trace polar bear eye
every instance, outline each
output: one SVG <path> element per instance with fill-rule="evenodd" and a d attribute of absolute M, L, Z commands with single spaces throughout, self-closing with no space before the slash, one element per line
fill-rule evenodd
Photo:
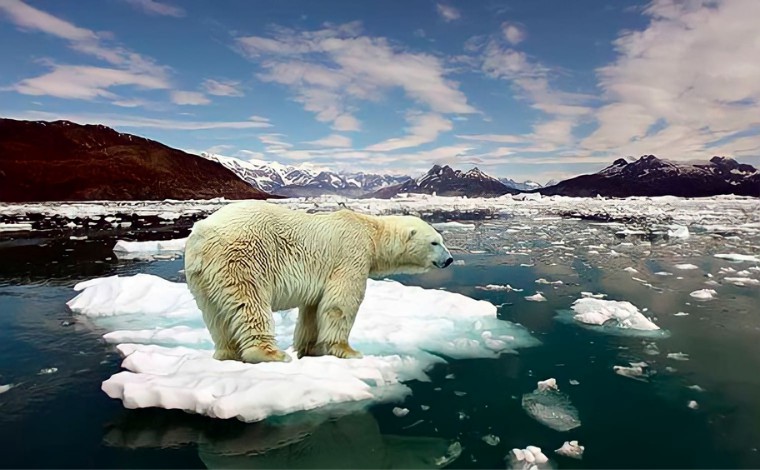
<path fill-rule="evenodd" d="M 440 245 L 439 244 L 438 242 L 431 242 L 431 245 L 436 246 Z"/>

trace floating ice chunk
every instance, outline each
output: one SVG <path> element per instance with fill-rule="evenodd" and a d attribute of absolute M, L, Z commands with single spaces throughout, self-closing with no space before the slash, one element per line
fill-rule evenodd
<path fill-rule="evenodd" d="M 102 384 L 103 391 L 111 397 L 121 399 L 126 408 L 158 407 L 180 409 L 213 417 L 258 421 L 272 416 L 355 403 L 359 405 L 400 400 L 410 392 L 403 382 L 414 380 L 430 380 L 426 373 L 433 365 L 446 362 L 441 356 L 456 358 L 486 358 L 540 343 L 522 327 L 498 319 L 494 304 L 445 291 L 408 286 L 395 281 L 368 280 L 366 294 L 351 334 L 351 344 L 365 354 L 364 358 L 348 360 L 328 356 L 297 359 L 290 348 L 298 312 L 294 310 L 274 312 L 276 341 L 294 360 L 289 363 L 245 364 L 237 361 L 217 361 L 212 358 L 213 347 L 199 311 L 185 284 L 170 282 L 151 275 L 139 274 L 134 276 L 99 278 L 77 284 L 74 289 L 81 292 L 67 303 L 74 313 L 86 315 L 96 327 L 109 330 L 104 336 L 124 358 L 122 366 L 126 370 L 114 375 Z"/>
<path fill-rule="evenodd" d="M 710 300 L 714 299 L 717 294 L 716 290 L 710 289 L 703 289 L 695 291 L 690 293 L 690 296 L 698 300 Z"/>
<path fill-rule="evenodd" d="M 469 224 L 452 221 L 450 222 L 434 223 L 430 225 L 439 230 L 449 229 L 460 230 L 475 230 L 475 224 Z"/>
<path fill-rule="evenodd" d="M 725 259 L 732 261 L 741 262 L 760 262 L 760 258 L 756 256 L 740 254 L 736 254 L 732 253 L 733 254 L 715 254 L 714 256 L 718 258 Z"/>
<path fill-rule="evenodd" d="M 160 254 L 174 254 L 178 255 L 183 254 L 187 238 L 159 241 L 131 241 L 119 240 L 112 249 L 120 259 L 150 259 L 155 257 Z"/>
<path fill-rule="evenodd" d="M 631 273 L 638 273 L 638 272 L 635 268 L 631 267 L 628 267 L 624 268 L 624 271 Z"/>
<path fill-rule="evenodd" d="M 688 361 L 689 359 L 689 355 L 685 353 L 679 352 L 675 353 L 669 353 L 667 354 L 667 358 L 680 361 Z"/>
<path fill-rule="evenodd" d="M 699 407 L 698 403 L 694 400 L 690 400 L 687 405 L 688 407 L 689 408 L 695 410 L 699 408 Z"/>
<path fill-rule="evenodd" d="M 630 378 L 641 381 L 647 381 L 646 378 L 645 368 L 647 367 L 647 363 L 629 363 L 632 365 L 630 367 L 624 366 L 612 366 L 615 373 L 624 377 Z"/>
<path fill-rule="evenodd" d="M 692 385 L 688 387 L 686 388 L 688 388 L 695 391 L 700 392 L 704 392 L 704 389 L 698 385 L 694 384 L 696 385 Z"/>
<path fill-rule="evenodd" d="M 394 415 L 398 417 L 402 417 L 406 416 L 409 412 L 409 409 L 400 407 L 394 407 L 392 411 Z"/>
<path fill-rule="evenodd" d="M 4 385 L 0 385 L 0 394 L 2 394 L 7 392 L 15 385 L 11 384 L 6 384 Z"/>
<path fill-rule="evenodd" d="M 608 294 L 595 294 L 591 292 L 584 292 L 586 291 L 580 293 L 584 297 L 594 298 L 598 299 L 602 299 L 608 296 L 606 295 Z"/>
<path fill-rule="evenodd" d="M 693 264 L 678 264 L 674 266 L 675 269 L 684 270 L 694 270 L 699 269 L 699 267 Z"/>
<path fill-rule="evenodd" d="M 543 381 L 541 381 L 537 382 L 537 390 L 540 391 L 555 390 L 559 390 L 557 384 L 556 379 L 552 378 L 550 378 Z"/>
<path fill-rule="evenodd" d="M 436 466 L 442 468 L 459 458 L 463 450 L 461 443 L 455 442 L 448 447 L 446 455 L 440 458 L 435 461 Z"/>
<path fill-rule="evenodd" d="M 44 368 L 39 371 L 38 375 L 47 375 L 55 373 L 58 371 L 58 368 L 54 367 L 49 367 L 51 368 Z"/>
<path fill-rule="evenodd" d="M 576 321 L 584 324 L 608 327 L 620 330 L 629 330 L 652 331 L 661 330 L 658 326 L 641 313 L 638 308 L 629 302 L 625 301 L 616 301 L 591 298 L 586 297 L 576 300 L 571 307 L 574 314 L 572 318 Z"/>
<path fill-rule="evenodd" d="M 687 316 L 690 314 L 686 312 L 679 312 L 673 315 L 676 316 Z"/>
<path fill-rule="evenodd" d="M 555 281 L 549 281 L 543 278 L 540 278 L 534 281 L 538 284 L 553 285 L 562 285 L 564 281 L 559 280 Z"/>
<path fill-rule="evenodd" d="M 748 285 L 755 286 L 760 286 L 760 280 L 752 278 L 746 277 L 727 277 L 723 279 L 737 286 L 743 287 Z"/>
<path fill-rule="evenodd" d="M 667 233 L 668 237 L 673 238 L 688 238 L 690 235 L 688 227 L 681 225 L 671 225 Z"/>
<path fill-rule="evenodd" d="M 579 427 L 581 424 L 577 410 L 572 404 L 567 396 L 556 388 L 544 387 L 542 390 L 539 382 L 539 386 L 535 391 L 522 396 L 522 407 L 532 418 L 550 428 L 561 432 L 570 430 Z"/>
<path fill-rule="evenodd" d="M 567 382 L 571 385 L 579 385 L 580 383 L 579 381 L 572 379 L 571 379 Z"/>
<path fill-rule="evenodd" d="M 540 292 L 537 292 L 537 293 L 531 296 L 526 296 L 525 299 L 529 301 L 539 302 L 543 302 L 547 300 Z"/>
<path fill-rule="evenodd" d="M 572 441 L 565 441 L 561 448 L 555 450 L 555 453 L 568 457 L 581 460 L 582 458 L 585 447 L 580 445 L 576 439 Z"/>
<path fill-rule="evenodd" d="M 487 444 L 491 446 L 495 446 L 499 444 L 501 439 L 497 436 L 492 434 L 489 434 L 481 437 L 482 440 Z"/>
<path fill-rule="evenodd" d="M 506 285 L 501 285 L 489 284 L 485 286 L 477 286 L 476 288 L 481 290 L 500 291 L 510 291 L 521 292 L 524 290 L 515 288 L 508 284 Z"/>
<path fill-rule="evenodd" d="M 32 223 L 0 223 L 0 232 L 17 232 L 32 231 Z"/>
<path fill-rule="evenodd" d="M 509 464 L 508 469 L 525 470 L 537 469 L 541 470 L 550 468 L 548 458 L 541 450 L 541 448 L 534 446 L 528 446 L 524 449 L 514 448 L 509 452 Z"/>

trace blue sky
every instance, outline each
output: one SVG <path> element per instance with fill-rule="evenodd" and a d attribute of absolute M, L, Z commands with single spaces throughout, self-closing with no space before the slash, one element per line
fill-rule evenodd
<path fill-rule="evenodd" d="M 0 116 L 24 119 L 68 119 L 84 123 L 100 123 L 192 151 L 339 169 L 419 174 L 437 162 L 465 170 L 476 165 L 492 175 L 540 181 L 596 171 L 619 157 L 653 154 L 675 160 L 705 160 L 714 155 L 729 155 L 747 163 L 760 164 L 760 27 L 760 2 L 753 0 L 581 1 L 291 1 L 25 0 L 0 0 Z"/>

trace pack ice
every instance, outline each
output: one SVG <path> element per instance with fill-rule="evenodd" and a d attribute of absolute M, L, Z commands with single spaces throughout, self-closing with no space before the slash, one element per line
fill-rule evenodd
<path fill-rule="evenodd" d="M 573 302 L 571 310 L 559 311 L 558 319 L 565 322 L 574 321 L 592 329 L 597 329 L 604 332 L 621 335 L 666 336 L 666 332 L 648 318 L 632 303 L 625 301 L 606 300 L 593 297 L 584 297 Z"/>
<path fill-rule="evenodd" d="M 95 327 L 106 330 L 105 341 L 115 344 L 123 358 L 122 367 L 127 370 L 115 374 L 102 383 L 102 390 L 110 397 L 121 400 L 126 408 L 156 407 L 183 410 L 216 418 L 235 418 L 250 422 L 301 411 L 402 400 L 411 390 L 403 383 L 412 380 L 430 381 L 426 373 L 433 365 L 446 362 L 443 358 L 492 358 L 515 349 L 540 344 L 523 327 L 496 318 L 496 308 L 493 304 L 446 291 L 409 286 L 390 280 L 368 280 L 366 296 L 358 314 L 350 339 L 352 346 L 363 352 L 364 358 L 347 360 L 328 356 L 297 359 L 291 347 L 298 311 L 294 309 L 274 313 L 278 344 L 294 358 L 290 363 L 247 364 L 235 361 L 217 361 L 212 358 L 213 344 L 192 296 L 184 283 L 171 282 L 148 273 L 133 276 L 97 278 L 77 284 L 74 289 L 80 293 L 66 304 L 73 312 L 87 317 Z"/>

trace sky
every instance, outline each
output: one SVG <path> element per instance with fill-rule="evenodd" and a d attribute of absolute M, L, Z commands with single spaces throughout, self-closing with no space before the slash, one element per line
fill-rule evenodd
<path fill-rule="evenodd" d="M 652 154 L 672 160 L 706 160 L 717 154 L 760 165 L 760 0 L 567 1 L 563 0 L 502 1 L 408 0 L 367 1 L 181 0 L 0 0 L 0 117 L 102 124 L 186 150 L 336 170 L 419 175 L 438 163 L 465 170 L 476 166 L 493 176 L 541 182 L 597 171 L 617 159 Z"/>

